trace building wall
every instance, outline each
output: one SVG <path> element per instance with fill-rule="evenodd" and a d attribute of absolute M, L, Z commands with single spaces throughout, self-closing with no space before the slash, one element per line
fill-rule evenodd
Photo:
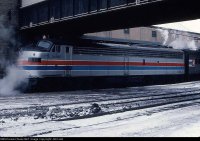
<path fill-rule="evenodd" d="M 86 35 L 105 37 L 114 38 L 128 39 L 133 40 L 149 41 L 152 42 L 164 43 L 165 38 L 164 38 L 162 33 L 158 30 L 161 29 L 162 31 L 166 31 L 167 29 L 168 35 L 168 39 L 166 43 L 167 44 L 169 44 L 175 40 L 180 39 L 190 41 L 194 40 L 196 44 L 196 45 L 200 47 L 200 34 L 188 32 L 175 30 L 169 29 L 160 28 L 154 27 L 139 27 L 137 28 L 123 29 L 111 31 L 104 31 L 106 32 L 91 33 Z"/>

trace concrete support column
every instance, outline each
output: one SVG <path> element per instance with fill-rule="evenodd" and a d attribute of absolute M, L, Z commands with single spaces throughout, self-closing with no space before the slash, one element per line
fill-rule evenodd
<path fill-rule="evenodd" d="M 19 0 L 0 0 L 0 70 L 1 70 L 3 62 L 8 59 L 12 57 L 14 48 L 16 47 L 16 41 L 18 29 L 18 14 Z"/>

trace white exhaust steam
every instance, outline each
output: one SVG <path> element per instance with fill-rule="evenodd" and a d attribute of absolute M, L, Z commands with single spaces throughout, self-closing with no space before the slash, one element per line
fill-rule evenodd
<path fill-rule="evenodd" d="M 8 66 L 6 72 L 7 72 L 6 76 L 2 79 L 0 81 L 0 96 L 6 96 L 15 95 L 19 94 L 19 91 L 16 90 L 19 86 L 23 84 L 27 84 L 28 82 L 27 76 L 23 73 L 23 70 L 19 68 L 14 65 L 10 65 L 12 66 Z"/>
<path fill-rule="evenodd" d="M 186 40 L 182 37 L 179 37 L 179 38 L 175 40 L 170 43 L 169 42 L 169 46 L 171 46 L 175 49 L 186 49 L 193 50 L 197 50 L 198 48 L 196 45 L 195 41 L 193 40 Z"/>
<path fill-rule="evenodd" d="M 23 71 L 23 70 L 19 68 L 14 64 L 13 64 L 9 62 L 13 62 L 9 60 L 5 57 L 5 54 L 1 54 L 0 63 L 1 69 L 4 69 L 6 75 L 1 79 L 0 77 L 0 96 L 6 96 L 15 95 L 20 93 L 17 89 L 21 84 L 25 85 L 29 82 L 28 81 L 26 74 Z M 0 42 L 2 42 L 9 43 L 10 47 L 15 47 L 16 43 L 16 40 L 12 37 L 14 37 L 14 31 L 12 27 L 13 26 L 5 26 L 4 21 L 4 17 L 2 16 L 0 16 Z M 3 46 L 0 46 L 1 50 L 4 50 Z M 11 56 L 11 57 L 16 58 L 15 56 Z"/>
<path fill-rule="evenodd" d="M 163 40 L 163 45 L 167 45 L 167 42 L 169 38 L 169 31 L 167 30 L 157 29 L 157 32 L 158 30 L 161 34 L 161 38 L 162 37 L 164 41 Z"/>
<path fill-rule="evenodd" d="M 163 45 L 170 46 L 174 48 L 175 49 L 182 49 L 197 50 L 199 49 L 196 44 L 194 40 L 193 39 L 189 39 L 189 35 L 188 34 L 180 35 L 179 35 L 178 31 L 174 33 L 171 35 L 171 39 L 169 39 L 169 31 L 167 30 L 161 29 L 157 29 L 161 35 L 161 36 L 163 39 Z"/>

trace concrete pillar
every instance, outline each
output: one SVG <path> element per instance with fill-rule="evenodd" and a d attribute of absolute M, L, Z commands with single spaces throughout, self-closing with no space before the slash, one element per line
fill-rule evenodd
<path fill-rule="evenodd" d="M 15 48 L 16 44 L 17 33 L 18 25 L 18 9 L 19 5 L 18 4 L 19 0 L 0 0 L 0 68 L 2 68 L 2 62 L 6 59 L 11 57 L 13 51 L 10 51 Z"/>

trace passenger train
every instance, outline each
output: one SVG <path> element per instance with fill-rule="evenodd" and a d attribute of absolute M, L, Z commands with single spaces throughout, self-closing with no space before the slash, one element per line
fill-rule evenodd
<path fill-rule="evenodd" d="M 46 91 L 59 90 L 73 90 L 82 89 L 105 88 L 109 88 L 124 87 L 157 84 L 164 84 L 174 82 L 182 82 L 191 78 L 197 78 L 200 72 L 199 60 L 200 56 L 198 52 L 182 50 L 178 50 L 162 46 L 153 46 L 153 44 L 120 42 L 116 41 L 91 40 L 84 39 L 72 42 L 66 42 L 55 40 L 49 40 L 45 39 L 39 41 L 35 46 L 27 47 L 21 49 L 21 56 L 18 62 L 18 65 L 23 68 L 24 72 L 29 76 L 30 82 L 28 90 L 42 90 Z"/>

